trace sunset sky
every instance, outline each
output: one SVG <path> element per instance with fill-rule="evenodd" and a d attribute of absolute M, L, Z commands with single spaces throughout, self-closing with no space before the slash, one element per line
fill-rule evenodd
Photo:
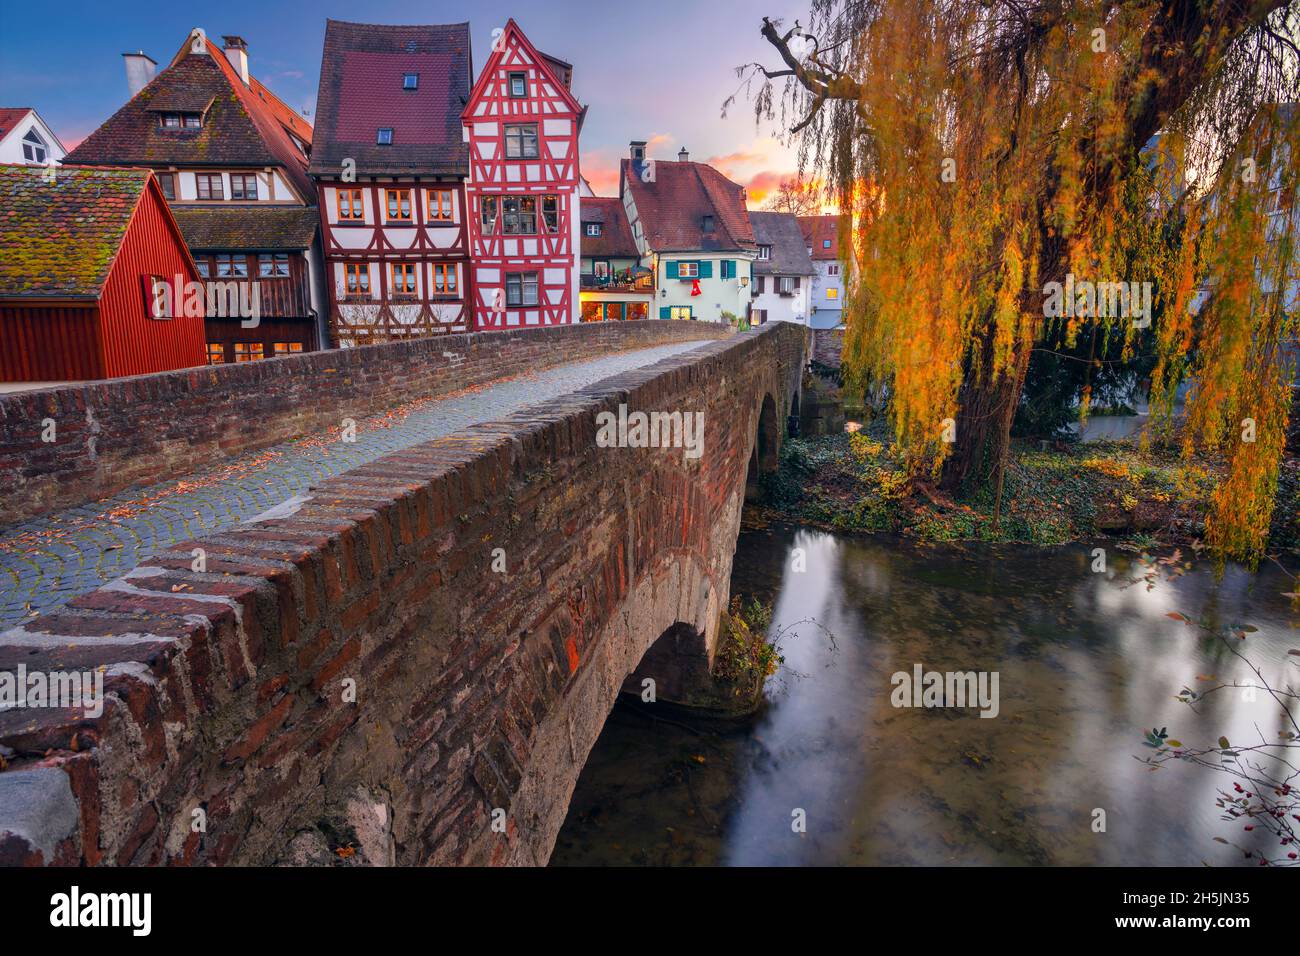
<path fill-rule="evenodd" d="M 776 56 L 759 34 L 762 15 L 792 19 L 806 16 L 806 4 L 797 0 L 667 0 L 637 5 L 621 0 L 474 0 L 470 2 L 292 2 L 288 0 L 225 0 L 217 6 L 70 2 L 57 5 L 4 3 L 0 8 L 0 106 L 35 106 L 69 149 L 110 115 L 128 98 L 121 53 L 141 49 L 164 66 L 196 25 L 218 42 L 222 34 L 239 34 L 248 42 L 251 72 L 292 106 L 314 112 L 325 18 L 381 23 L 429 23 L 470 21 L 475 71 L 486 59 L 494 29 L 513 16 L 539 49 L 574 64 L 574 87 L 580 101 L 591 108 L 581 138 L 583 172 L 599 196 L 617 192 L 617 164 L 631 139 L 648 140 L 652 157 L 670 159 L 685 145 L 693 160 L 709 162 L 749 190 L 751 207 L 760 205 L 769 190 L 796 169 L 794 150 L 778 141 L 771 123 L 756 127 L 751 103 L 743 97 L 721 118 L 721 105 L 740 85 L 734 67 L 756 59 L 775 66 Z"/>

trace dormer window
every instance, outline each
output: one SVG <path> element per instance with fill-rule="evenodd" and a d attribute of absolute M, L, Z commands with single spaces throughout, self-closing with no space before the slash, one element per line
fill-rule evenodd
<path fill-rule="evenodd" d="M 770 260 L 771 256 L 771 245 L 758 245 L 758 260 L 763 261 Z"/>
<path fill-rule="evenodd" d="M 509 95 L 513 98 L 521 98 L 527 96 L 526 79 L 526 74 L 522 72 L 513 72 L 508 75 L 509 89 Z"/>
<path fill-rule="evenodd" d="M 377 132 L 377 145 L 391 145 L 393 141 L 393 128 L 379 128 Z"/>
<path fill-rule="evenodd" d="M 710 215 L 704 215 L 702 218 L 702 229 L 705 233 L 714 231 L 715 226 L 714 223 L 714 216 Z"/>
<path fill-rule="evenodd" d="M 165 129 L 175 130 L 184 129 L 199 129 L 203 126 L 201 114 L 194 112 L 166 112 L 160 114 L 160 125 Z"/>
<path fill-rule="evenodd" d="M 602 233 L 602 228 L 600 223 L 587 223 L 585 226 L 586 235 L 590 237 L 599 237 Z"/>
<path fill-rule="evenodd" d="M 39 135 L 34 130 L 30 130 L 22 137 L 23 156 L 27 162 L 44 164 L 47 160 L 48 153 L 47 146 Z"/>
<path fill-rule="evenodd" d="M 403 90 L 418 90 L 419 73 L 408 72 L 403 74 Z"/>

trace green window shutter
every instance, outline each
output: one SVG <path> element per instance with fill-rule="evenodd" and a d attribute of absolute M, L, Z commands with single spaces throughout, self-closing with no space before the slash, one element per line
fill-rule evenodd
<path fill-rule="evenodd" d="M 672 279 L 678 278 L 678 262 L 675 260 L 669 260 L 666 265 L 666 277 Z"/>
<path fill-rule="evenodd" d="M 667 320 L 671 317 L 670 306 L 662 306 L 660 309 L 660 319 Z M 671 265 L 675 266 L 675 262 Z"/>
<path fill-rule="evenodd" d="M 698 273 L 700 278 L 712 278 L 713 272 L 712 266 L 713 265 L 712 261 L 701 261 L 698 265 Z"/>

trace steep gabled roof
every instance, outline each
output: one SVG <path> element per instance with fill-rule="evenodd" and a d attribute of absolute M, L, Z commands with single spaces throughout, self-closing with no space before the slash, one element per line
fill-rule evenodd
<path fill-rule="evenodd" d="M 811 258 L 817 261 L 838 259 L 839 223 L 839 215 L 813 215 L 799 216 L 798 221 L 806 244 L 805 248 L 811 250 Z M 829 240 L 829 246 L 824 245 Z"/>
<path fill-rule="evenodd" d="M 501 35 L 497 50 L 490 55 L 473 86 L 467 99 L 463 114 L 466 121 L 470 120 L 468 104 L 478 101 L 484 94 L 484 88 L 492 79 L 508 38 L 514 36 L 529 59 L 547 72 L 555 84 L 556 92 L 578 117 L 578 125 L 580 130 L 588 108 L 581 105 L 572 92 L 570 86 L 572 66 L 564 61 L 538 51 L 515 21 L 510 17 Z M 567 70 L 568 79 L 560 75 Z"/>
<path fill-rule="evenodd" d="M 631 191 L 646 240 L 655 252 L 699 251 L 753 251 L 755 247 L 753 232 L 746 206 L 744 189 L 707 164 L 676 161 L 654 161 L 654 182 L 643 182 L 639 162 L 635 168 L 631 160 L 624 159 L 621 166 L 621 182 Z M 705 232 L 705 216 L 713 216 L 713 230 Z"/>
<path fill-rule="evenodd" d="M 288 134 L 290 127 L 303 142 L 311 141 L 310 125 L 304 119 L 292 119 L 292 111 L 252 77 L 247 88 L 219 48 L 205 43 L 205 52 L 194 52 L 188 37 L 170 64 L 67 156 L 65 162 L 98 165 L 136 166 L 243 167 L 279 166 L 307 204 L 315 203 L 315 191 L 306 173 L 307 157 Z M 158 114 L 170 111 L 198 111 L 204 114 L 202 129 L 163 129 Z"/>
<path fill-rule="evenodd" d="M 469 150 L 462 137 L 461 113 L 469 97 L 472 70 L 469 24 L 388 26 L 327 20 L 318 97 L 311 174 L 337 178 L 346 159 L 353 159 L 358 175 L 463 175 L 468 172 Z M 377 145 L 377 132 L 381 128 L 393 129 L 393 145 Z M 416 90 L 403 90 L 403 74 L 410 72 L 420 74 Z"/>
<path fill-rule="evenodd" d="M 581 255 L 585 257 L 606 258 L 639 258 L 639 252 L 629 224 L 623 203 L 620 198 L 586 197 L 581 200 L 580 215 L 582 225 L 581 242 Z M 599 223 L 602 227 L 600 237 L 587 236 L 585 229 L 587 223 Z"/>
<path fill-rule="evenodd" d="M 63 167 L 52 169 L 21 165 L 0 165 L 0 247 L 6 251 L 0 258 L 0 298 L 98 298 L 141 198 L 150 187 L 152 172 L 146 169 Z M 166 208 L 160 189 L 154 185 L 157 201 Z"/>
<path fill-rule="evenodd" d="M 756 212 L 749 212 L 756 244 L 771 247 L 770 259 L 757 259 L 752 267 L 755 274 L 812 275 L 815 271 L 798 220 L 793 213 L 781 212 Z"/>

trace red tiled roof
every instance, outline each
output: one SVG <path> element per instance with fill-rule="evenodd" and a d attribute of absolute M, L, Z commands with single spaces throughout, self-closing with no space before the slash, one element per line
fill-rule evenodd
<path fill-rule="evenodd" d="M 306 121 L 288 122 L 289 107 L 267 95 L 264 86 L 252 78 L 246 88 L 221 50 L 210 44 L 203 53 L 192 52 L 188 38 L 176 56 L 153 80 L 67 155 L 66 162 L 96 165 L 175 166 L 279 166 L 307 204 L 315 205 L 315 191 L 306 173 L 307 158 L 285 131 L 291 124 L 301 140 L 311 140 L 297 131 L 310 128 Z M 165 106 L 175 109 L 183 102 L 197 109 L 208 103 L 201 130 L 165 130 L 159 125 L 158 111 Z"/>
<path fill-rule="evenodd" d="M 655 161 L 655 182 L 642 182 L 640 164 L 634 169 L 631 160 L 625 159 L 621 165 L 621 180 L 631 189 L 637 213 L 649 245 L 656 251 L 734 250 L 751 251 L 755 248 L 753 232 L 746 207 L 744 189 L 708 165 L 694 162 Z M 713 230 L 706 233 L 703 228 L 705 216 L 713 216 Z"/>
<path fill-rule="evenodd" d="M 387 26 L 327 20 L 318 99 L 311 173 L 326 177 L 339 175 L 344 159 L 354 159 L 358 175 L 404 174 L 463 175 L 468 172 L 468 145 L 462 140 L 461 113 L 467 101 L 471 82 L 471 52 L 468 23 L 441 25 Z M 378 128 L 393 128 L 393 145 L 377 145 Z M 403 73 L 419 73 L 416 90 L 403 90 Z"/>
<path fill-rule="evenodd" d="M 623 203 L 619 198 L 597 197 L 585 197 L 581 199 L 580 216 L 582 226 L 581 241 L 581 255 L 585 257 L 608 258 L 639 258 L 639 252 L 628 221 Z M 587 236 L 586 229 L 587 223 L 601 223 L 603 233 L 598 237 Z"/>
<path fill-rule="evenodd" d="M 798 217 L 799 225 L 807 244 L 806 248 L 811 249 L 811 257 L 815 260 L 838 260 L 839 215 L 813 215 Z M 830 243 L 829 247 L 823 247 L 827 239 Z"/>
<path fill-rule="evenodd" d="M 0 108 L 0 139 L 3 139 L 5 135 L 31 111 L 31 108 Z"/>
<path fill-rule="evenodd" d="M 0 297 L 45 298 L 97 298 L 110 270 L 128 226 L 153 173 L 146 169 L 96 168 L 65 166 L 56 169 L 19 165 L 0 165 L 0 247 L 5 250 L 0 259 Z"/>

